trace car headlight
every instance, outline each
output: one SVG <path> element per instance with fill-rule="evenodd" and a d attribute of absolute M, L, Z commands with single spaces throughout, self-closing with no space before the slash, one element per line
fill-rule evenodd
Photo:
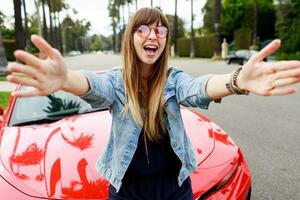
<path fill-rule="evenodd" d="M 215 189 L 218 190 L 223 187 L 223 186 L 227 184 L 227 183 L 234 174 L 236 171 L 238 167 L 239 163 L 240 162 L 235 162 L 235 163 L 225 176 L 215 185 Z"/>
<path fill-rule="evenodd" d="M 199 200 L 202 200 L 209 196 L 220 189 L 228 183 L 228 182 L 234 175 L 237 170 L 240 163 L 239 157 L 237 157 L 233 160 L 232 165 L 232 166 L 223 178 L 215 185 L 199 197 L 195 199 Z"/>

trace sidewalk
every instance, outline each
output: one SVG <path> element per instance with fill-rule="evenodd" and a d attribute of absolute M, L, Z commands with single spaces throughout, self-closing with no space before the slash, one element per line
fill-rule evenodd
<path fill-rule="evenodd" d="M 15 89 L 16 87 L 16 85 L 8 82 L 6 81 L 0 81 L 0 91 L 11 91 Z"/>

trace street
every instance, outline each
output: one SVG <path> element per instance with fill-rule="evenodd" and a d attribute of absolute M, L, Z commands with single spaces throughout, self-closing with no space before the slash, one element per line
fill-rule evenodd
<path fill-rule="evenodd" d="M 300 199 L 300 130 L 300 86 L 297 85 L 298 93 L 290 96 L 270 97 L 260 97 L 255 95 L 243 96 L 231 96 L 223 99 L 221 104 L 211 103 L 209 110 L 198 110 L 219 125 L 235 140 L 242 150 L 248 162 L 252 175 L 252 182 L 253 186 L 252 197 L 255 200 L 267 200 Z M 202 59 L 177 58 L 170 61 L 170 66 L 175 66 L 181 68 L 186 72 L 194 76 L 210 73 L 225 73 L 230 72 L 234 69 L 234 65 L 227 65 L 222 61 L 213 61 Z M 114 55 L 101 55 L 95 54 L 66 58 L 66 62 L 74 69 L 86 69 L 101 70 L 121 65 L 121 57 Z"/>
<path fill-rule="evenodd" d="M 224 98 L 220 104 L 215 103 L 211 103 L 209 110 L 197 110 L 209 118 L 225 130 L 241 148 L 248 162 L 252 176 L 252 199 L 257 200 L 265 200 L 300 199 L 300 130 L 300 84 L 297 85 L 298 93 L 289 96 L 271 97 L 261 97 L 251 94 L 248 96 L 232 96 Z M 234 65 L 226 65 L 224 61 L 213 61 L 206 59 L 175 58 L 170 61 L 170 66 L 175 66 L 194 76 L 198 76 L 209 73 L 227 73 L 233 71 Z M 65 58 L 67 65 L 72 69 L 104 70 L 113 67 L 121 66 L 121 57 L 118 55 L 89 54 Z"/>

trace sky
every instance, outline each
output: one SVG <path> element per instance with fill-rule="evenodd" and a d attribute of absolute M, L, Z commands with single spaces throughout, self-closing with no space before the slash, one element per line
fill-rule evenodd
<path fill-rule="evenodd" d="M 101 34 L 107 36 L 112 34 L 111 20 L 108 15 L 108 0 L 65 0 L 68 4 L 78 12 L 76 15 L 70 10 L 68 11 L 69 16 L 70 16 L 74 19 L 85 19 L 91 22 L 91 29 L 89 34 Z M 177 0 L 178 5 L 177 10 L 178 16 L 184 20 L 186 29 L 190 29 L 191 16 L 190 18 L 191 3 L 190 0 Z M 194 24 L 194 28 L 202 27 L 203 23 L 203 15 L 201 11 L 206 1 L 207 0 L 194 0 L 194 7 L 193 11 L 195 16 Z M 175 5 L 175 0 L 153 0 L 153 6 L 160 6 L 165 14 L 170 14 L 174 15 Z M 4 14 L 11 19 L 6 25 L 13 23 L 13 0 L 0 0 L 0 11 Z M 36 9 L 34 4 L 34 0 L 26 0 L 27 12 L 32 15 Z M 138 0 L 138 8 L 144 7 L 148 7 L 151 5 L 150 0 Z M 132 14 L 135 10 L 135 4 L 132 4 L 130 8 Z M 129 8 L 125 7 L 125 18 L 128 19 L 128 9 Z M 67 12 L 60 14 L 62 19 L 67 13 Z M 135 0 L 132 1 L 135 2 Z M 42 13 L 42 11 L 39 12 Z"/>

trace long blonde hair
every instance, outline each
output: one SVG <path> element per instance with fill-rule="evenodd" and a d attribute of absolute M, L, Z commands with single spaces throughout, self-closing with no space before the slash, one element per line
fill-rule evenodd
<path fill-rule="evenodd" d="M 143 126 L 146 136 L 152 141 L 156 141 L 160 138 L 161 132 L 166 133 L 163 120 L 164 110 L 164 88 L 167 76 L 168 68 L 168 49 L 166 46 L 156 62 L 154 63 L 155 67 L 152 68 L 148 83 L 148 96 L 145 108 L 144 116 L 142 115 L 141 102 L 139 98 L 139 88 L 141 85 L 140 69 L 138 65 L 139 61 L 134 46 L 133 35 L 137 27 L 141 25 L 147 25 L 161 22 L 161 24 L 169 29 L 168 23 L 166 18 L 161 11 L 155 8 L 142 8 L 135 13 L 131 18 L 127 26 L 124 34 L 122 44 L 123 68 L 123 73 L 124 85 L 127 97 L 126 103 L 123 111 L 126 112 L 130 111 L 133 119 L 138 125 Z M 168 37 L 167 35 L 166 41 L 168 41 Z"/>

